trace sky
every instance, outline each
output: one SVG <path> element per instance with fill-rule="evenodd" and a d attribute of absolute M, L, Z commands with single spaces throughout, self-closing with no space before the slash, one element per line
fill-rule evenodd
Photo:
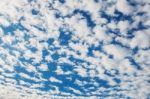
<path fill-rule="evenodd" d="M 150 99 L 150 24 L 150 0 L 0 0 L 0 99 L 75 99 L 146 99 Z"/>

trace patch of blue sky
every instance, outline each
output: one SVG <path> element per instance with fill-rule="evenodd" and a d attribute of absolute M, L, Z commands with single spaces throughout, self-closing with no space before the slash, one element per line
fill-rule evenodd
<path fill-rule="evenodd" d="M 68 31 L 65 31 L 61 29 L 60 28 L 60 33 L 59 37 L 60 45 L 68 45 L 68 44 L 71 39 L 72 35 L 73 34 Z"/>
<path fill-rule="evenodd" d="M 35 10 L 37 9 L 32 9 L 32 14 L 34 15 L 38 15 L 39 11 Z"/>
<path fill-rule="evenodd" d="M 58 1 L 62 3 L 62 4 L 65 3 L 66 0 L 60 0 Z"/>
<path fill-rule="evenodd" d="M 138 70 L 142 70 L 142 66 L 141 68 L 140 64 L 139 64 L 135 61 L 136 60 L 131 57 L 127 57 L 128 60 L 129 58 L 129 60 L 134 67 L 135 68 Z"/>
<path fill-rule="evenodd" d="M 32 26 L 40 31 L 44 32 L 45 33 L 46 33 L 46 29 L 44 27 L 36 25 Z"/>
<path fill-rule="evenodd" d="M 9 35 L 14 35 L 14 32 L 18 29 L 22 31 L 26 30 L 26 31 L 28 30 L 24 27 L 23 27 L 21 23 L 16 23 L 18 24 L 12 24 L 8 26 L 4 27 L 3 25 L 2 28 L 5 34 L 6 35 L 11 34 Z"/>
<path fill-rule="evenodd" d="M 94 56 L 93 51 L 98 51 L 102 53 L 104 53 L 103 49 L 102 51 L 102 45 L 104 44 L 100 43 L 99 44 L 99 45 L 95 47 L 94 45 L 89 46 L 87 55 L 90 56 Z"/>
<path fill-rule="evenodd" d="M 87 26 L 91 28 L 92 28 L 96 25 L 92 19 L 91 16 L 89 12 L 78 9 L 75 9 L 73 12 L 74 15 L 79 13 L 80 14 L 84 17 L 83 18 L 87 19 L 86 20 Z"/>
<path fill-rule="evenodd" d="M 54 41 L 54 39 L 53 38 L 49 38 L 47 41 L 48 45 L 52 45 Z"/>
<path fill-rule="evenodd" d="M 106 13 L 104 12 L 106 11 L 100 11 L 100 13 L 101 17 L 107 19 L 108 23 L 112 22 L 110 21 L 114 21 L 118 22 L 122 20 L 130 20 L 128 21 L 132 22 L 132 16 L 130 15 L 124 15 L 123 13 L 116 10 L 115 11 L 114 13 L 116 14 L 113 16 L 109 15 Z"/>

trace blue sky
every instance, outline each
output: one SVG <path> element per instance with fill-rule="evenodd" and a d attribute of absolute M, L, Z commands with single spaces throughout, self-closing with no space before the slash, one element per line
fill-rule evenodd
<path fill-rule="evenodd" d="M 10 0 L 1 0 L 0 3 L 0 98 L 7 99 L 33 99 L 36 97 L 39 99 L 60 98 L 64 99 L 68 97 L 73 98 L 77 98 L 106 99 L 150 99 L 149 89 L 150 90 L 149 76 L 150 64 L 150 32 L 149 34 L 150 21 L 149 0 L 88 0 L 88 2 L 85 0 Z"/>

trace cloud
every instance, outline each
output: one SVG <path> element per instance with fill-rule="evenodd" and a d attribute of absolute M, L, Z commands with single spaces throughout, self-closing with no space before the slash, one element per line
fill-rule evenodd
<path fill-rule="evenodd" d="M 148 48 L 150 44 L 150 38 L 148 33 L 146 32 L 148 31 L 137 31 L 135 36 L 131 41 L 130 45 L 133 49 L 135 47 L 144 48 Z"/>
<path fill-rule="evenodd" d="M 149 85 L 149 67 L 150 61 L 149 49 L 150 45 L 149 24 L 149 0 L 135 0 L 134 4 L 128 0 L 89 0 L 88 2 L 83 0 L 66 0 L 62 3 L 56 0 L 1 0 L 0 3 L 0 90 L 0 98 L 6 99 L 26 99 L 30 98 L 30 99 L 69 98 L 83 98 L 87 97 L 92 99 L 95 98 L 137 98 L 148 98 L 150 88 Z M 140 71 L 137 67 L 141 67 Z"/>
<path fill-rule="evenodd" d="M 133 11 L 132 5 L 131 7 L 127 0 L 118 0 L 116 5 L 116 9 L 121 12 L 125 14 L 131 14 Z"/>

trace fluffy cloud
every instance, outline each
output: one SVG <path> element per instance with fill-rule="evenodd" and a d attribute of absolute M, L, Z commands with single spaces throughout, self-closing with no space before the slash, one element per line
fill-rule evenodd
<path fill-rule="evenodd" d="M 141 98 L 145 99 L 149 97 L 149 71 L 150 59 L 149 50 L 150 46 L 149 23 L 150 14 L 149 7 L 149 0 L 134 0 L 134 4 L 129 0 L 89 0 L 88 2 L 83 0 L 10 0 L 1 0 L 0 3 L 0 90 L 0 98 L 5 99 L 35 99 L 35 97 L 38 99 L 61 98 L 86 98 L 82 96 L 88 97 L 92 99 L 99 98 Z"/>

